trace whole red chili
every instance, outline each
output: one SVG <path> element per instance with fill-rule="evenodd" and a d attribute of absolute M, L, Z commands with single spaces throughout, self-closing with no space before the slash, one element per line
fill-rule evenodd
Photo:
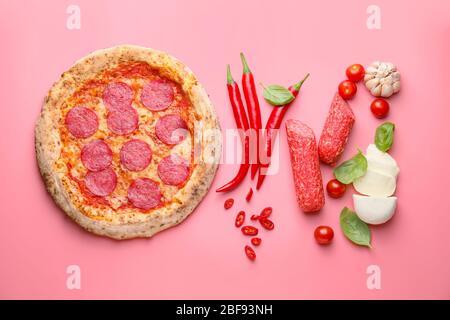
<path fill-rule="evenodd" d="M 252 236 L 256 236 L 258 233 L 258 229 L 255 227 L 247 225 L 241 228 L 243 234 L 245 235 Z"/>
<path fill-rule="evenodd" d="M 230 69 L 229 64 L 227 67 L 227 85 L 229 97 L 237 127 L 243 135 L 243 157 L 243 161 L 240 166 L 239 170 L 235 177 L 223 186 L 217 189 L 216 192 L 224 192 L 229 191 L 233 189 L 239 185 L 245 177 L 247 173 L 250 166 L 249 161 L 249 138 L 247 133 L 249 128 L 249 125 L 247 117 L 241 97 L 239 88 L 235 81 L 233 80 Z"/>
<path fill-rule="evenodd" d="M 253 190 L 251 187 L 246 196 L 246 200 L 248 203 L 251 199 L 253 195 Z"/>
<path fill-rule="evenodd" d="M 235 226 L 237 227 L 241 227 L 245 221 L 245 213 L 244 211 L 240 211 L 237 215 L 235 221 Z"/>
<path fill-rule="evenodd" d="M 272 207 L 267 207 L 265 208 L 261 211 L 260 216 L 262 218 L 266 218 L 270 216 L 271 215 L 273 210 Z"/>
<path fill-rule="evenodd" d="M 265 127 L 265 149 L 264 151 L 267 158 L 263 162 L 260 158 L 259 172 L 257 184 L 256 189 L 259 190 L 262 185 L 266 175 L 265 172 L 270 164 L 270 159 L 272 152 L 272 139 L 275 139 L 278 129 L 280 129 L 282 121 L 286 113 L 295 100 L 286 105 L 273 108 L 270 115 Z M 305 80 L 309 77 L 309 72 L 302 80 L 287 89 L 295 96 L 296 98 Z"/>
<path fill-rule="evenodd" d="M 254 260 L 256 259 L 256 254 L 255 252 L 250 246 L 246 245 L 245 248 L 245 253 L 248 258 L 253 261 Z"/>
<path fill-rule="evenodd" d="M 267 218 L 260 218 L 259 220 L 261 224 L 265 229 L 269 230 L 273 230 L 274 228 L 274 223 L 270 220 Z"/>
<path fill-rule="evenodd" d="M 224 203 L 224 208 L 228 210 L 229 209 L 233 206 L 234 202 L 234 199 L 231 198 L 227 199 Z"/>
<path fill-rule="evenodd" d="M 249 120 L 250 128 L 252 129 L 256 139 L 254 147 L 251 148 L 253 155 L 252 160 L 255 162 L 251 164 L 251 178 L 253 179 L 257 172 L 259 163 L 259 149 L 260 131 L 262 127 L 261 115 L 259 103 L 253 75 L 248 65 L 245 57 L 243 53 L 240 54 L 243 67 L 242 86 L 246 103 Z"/>
<path fill-rule="evenodd" d="M 251 239 L 251 243 L 255 246 L 259 246 L 260 245 L 262 241 L 261 238 L 256 237 Z"/>

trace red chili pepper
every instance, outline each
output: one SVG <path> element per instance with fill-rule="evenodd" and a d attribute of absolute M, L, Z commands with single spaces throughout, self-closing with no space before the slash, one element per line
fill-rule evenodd
<path fill-rule="evenodd" d="M 253 261 L 254 260 L 256 259 L 256 254 L 255 252 L 250 246 L 246 245 L 245 248 L 245 253 L 248 258 Z"/>
<path fill-rule="evenodd" d="M 259 246 L 260 245 L 262 241 L 261 238 L 256 237 L 251 239 L 251 243 L 255 246 Z"/>
<path fill-rule="evenodd" d="M 247 225 L 241 228 L 243 234 L 245 235 L 252 236 L 256 236 L 258 233 L 258 229 L 255 227 Z"/>
<path fill-rule="evenodd" d="M 233 206 L 234 202 L 234 199 L 231 198 L 227 199 L 224 203 L 224 208 L 228 210 L 229 209 Z"/>
<path fill-rule="evenodd" d="M 252 160 L 256 162 L 251 164 L 251 178 L 253 179 L 257 172 L 259 164 L 259 151 L 260 131 L 262 127 L 261 115 L 259 103 L 253 75 L 248 65 L 245 57 L 243 53 L 240 54 L 243 67 L 242 86 L 246 103 L 250 126 L 256 139 L 254 147 L 252 147 L 252 152 L 255 156 L 252 157 Z"/>
<path fill-rule="evenodd" d="M 230 181 L 221 187 L 216 190 L 216 192 L 226 192 L 231 190 L 238 186 L 242 181 L 245 177 L 247 173 L 250 166 L 249 161 L 249 138 L 247 133 L 249 128 L 249 125 L 247 117 L 241 97 L 239 88 L 235 81 L 233 80 L 230 69 L 229 64 L 227 67 L 227 85 L 229 97 L 237 127 L 241 132 L 244 136 L 243 137 L 244 142 L 243 150 L 244 148 L 243 156 L 244 160 L 241 164 L 238 172 L 234 178 Z"/>
<path fill-rule="evenodd" d="M 260 218 L 267 218 L 271 215 L 273 210 L 272 207 L 267 207 L 263 209 L 260 214 Z"/>
<path fill-rule="evenodd" d="M 251 187 L 246 196 L 246 200 L 248 203 L 251 199 L 253 194 L 253 190 Z"/>
<path fill-rule="evenodd" d="M 240 211 L 237 215 L 235 221 L 235 226 L 237 227 L 241 227 L 243 224 L 245 220 L 245 213 L 244 211 Z"/>
<path fill-rule="evenodd" d="M 250 219 L 253 221 L 255 221 L 259 219 L 261 217 L 259 215 L 253 214 Z"/>
<path fill-rule="evenodd" d="M 260 168 L 258 178 L 256 189 L 259 190 L 264 180 L 266 175 L 262 172 L 262 168 L 268 169 L 270 163 L 270 159 L 272 152 L 272 139 L 275 139 L 277 131 L 281 126 L 282 121 L 285 115 L 289 108 L 295 100 L 284 106 L 276 107 L 273 108 L 265 127 L 265 153 L 267 157 L 267 164 L 260 163 L 259 168 Z M 296 98 L 305 80 L 309 77 L 309 72 L 303 80 L 287 88 Z"/>
<path fill-rule="evenodd" d="M 262 218 L 262 216 L 259 220 L 261 224 L 265 229 L 269 230 L 273 230 L 274 228 L 274 223 L 270 220 L 267 218 Z"/>

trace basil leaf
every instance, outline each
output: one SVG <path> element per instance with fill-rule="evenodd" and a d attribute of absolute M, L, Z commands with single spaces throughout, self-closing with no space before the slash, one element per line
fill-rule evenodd
<path fill-rule="evenodd" d="M 269 86 L 264 88 L 263 96 L 268 103 L 274 106 L 280 106 L 285 105 L 292 101 L 295 97 L 294 96 L 289 90 L 282 86 L 278 85 L 271 85 Z"/>
<path fill-rule="evenodd" d="M 386 152 L 390 149 L 393 143 L 393 138 L 395 127 L 396 126 L 392 123 L 390 122 L 386 122 L 377 127 L 375 137 L 375 144 L 380 151 Z"/>
<path fill-rule="evenodd" d="M 367 161 L 364 155 L 359 150 L 357 154 L 349 160 L 342 163 L 342 164 L 335 168 L 333 172 L 337 180 L 344 184 L 350 184 L 356 179 L 360 177 L 364 176 L 367 170 Z"/>
<path fill-rule="evenodd" d="M 372 248 L 370 243 L 371 239 L 371 235 L 370 230 L 367 224 L 361 220 L 359 218 L 356 213 L 346 207 L 341 211 L 340 218 L 340 225 L 342 230 L 344 234 L 349 240 L 358 245 L 365 246 Z"/>

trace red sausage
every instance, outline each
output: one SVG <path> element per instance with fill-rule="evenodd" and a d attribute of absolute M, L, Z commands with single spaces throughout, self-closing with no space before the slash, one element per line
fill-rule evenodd
<path fill-rule="evenodd" d="M 319 211 L 324 205 L 324 193 L 317 147 L 315 137 L 313 132 L 308 126 L 297 120 L 286 120 L 286 127 L 288 143 L 289 147 L 297 201 L 301 209 L 305 212 L 312 212 Z"/>
<path fill-rule="evenodd" d="M 320 138 L 318 147 L 319 157 L 321 161 L 332 166 L 335 165 L 344 150 L 347 141 L 355 120 L 355 117 L 350 107 L 344 99 L 337 93 L 336 93 L 333 100 Z"/>

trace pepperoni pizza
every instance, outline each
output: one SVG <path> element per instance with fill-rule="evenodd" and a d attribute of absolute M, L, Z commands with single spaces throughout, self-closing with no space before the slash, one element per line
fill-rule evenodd
<path fill-rule="evenodd" d="M 205 91 L 191 71 L 178 60 L 165 53 L 156 50 L 134 46 L 120 46 L 97 51 L 80 60 L 71 68 L 63 74 L 50 90 L 36 126 L 36 150 L 39 167 L 48 190 L 56 202 L 70 217 L 87 230 L 97 234 L 119 239 L 147 237 L 179 223 L 191 213 L 207 192 L 215 174 L 221 151 L 220 128 L 212 105 Z"/>

